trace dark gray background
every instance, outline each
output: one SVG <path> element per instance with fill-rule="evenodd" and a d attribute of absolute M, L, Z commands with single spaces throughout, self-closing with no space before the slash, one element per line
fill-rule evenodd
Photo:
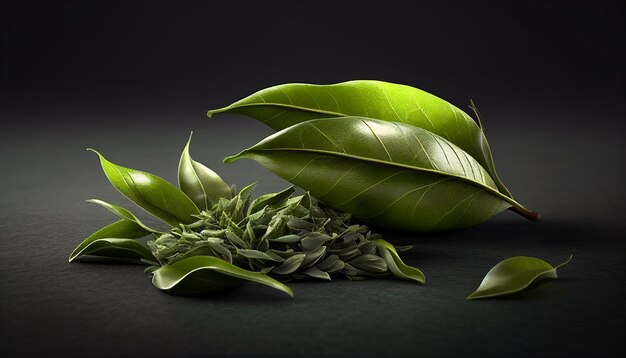
<path fill-rule="evenodd" d="M 31 355 L 171 356 L 216 355 L 302 355 L 555 356 L 623 355 L 624 351 L 624 210 L 625 153 L 624 142 L 624 5 L 622 1 L 514 2 L 419 2 L 411 7 L 393 2 L 288 2 L 187 5 L 172 2 L 120 3 L 79 1 L 15 1 L 1 4 L 0 124 L 0 353 Z M 220 159 L 253 144 L 272 131 L 253 120 L 228 114 L 206 120 L 205 110 L 225 105 L 266 86 L 288 82 L 332 83 L 352 79 L 377 79 L 408 84 L 430 91 L 463 108 L 472 97 L 480 107 L 501 177 L 521 202 L 545 215 L 540 222 L 529 222 L 508 211 L 475 228 L 444 234 L 415 234 L 382 232 L 389 242 L 415 244 L 414 250 L 402 257 L 425 272 L 428 282 L 423 286 L 392 280 L 313 282 L 293 283 L 294 300 L 257 284 L 214 296 L 182 297 L 165 294 L 152 287 L 141 266 L 99 263 L 67 263 L 67 255 L 84 237 L 114 219 L 109 214 L 82 201 L 94 197 L 131 207 L 107 182 L 94 155 L 83 150 L 93 146 L 115 163 L 155 173 L 174 182 L 178 157 L 190 131 L 194 129 L 193 156 L 239 186 L 258 180 L 257 194 L 284 188 L 287 184 L 250 160 L 225 166 Z M 498 261 L 514 255 L 536 256 L 555 264 L 574 252 L 574 261 L 560 270 L 560 278 L 518 296 L 500 300 L 466 301 L 465 296 L 476 288 L 485 273 Z"/>

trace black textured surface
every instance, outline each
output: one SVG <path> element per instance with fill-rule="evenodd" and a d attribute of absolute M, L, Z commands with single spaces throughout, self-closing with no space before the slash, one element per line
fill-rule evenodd
<path fill-rule="evenodd" d="M 168 4 L 137 5 L 62 1 L 18 1 L 2 12 L 2 65 L 0 73 L 0 352 L 1 356 L 187 356 L 213 355 L 459 356 L 621 356 L 624 352 L 626 286 L 623 232 L 626 227 L 624 121 L 622 109 L 624 84 L 624 5 L 620 2 L 502 4 L 495 2 L 439 2 L 421 5 L 419 14 L 398 4 L 330 3 L 239 3 L 191 7 Z M 461 107 L 472 97 L 480 105 L 500 176 L 520 202 L 543 213 L 542 221 L 530 222 L 508 211 L 481 225 L 463 231 L 428 235 L 382 232 L 387 241 L 416 245 L 412 252 L 401 255 L 427 275 L 426 286 L 393 280 L 314 282 L 291 283 L 296 298 L 253 284 L 215 296 L 183 297 L 165 294 L 153 287 L 142 266 L 102 263 L 67 263 L 67 256 L 84 237 L 116 218 L 83 200 L 96 197 L 126 206 L 143 215 L 109 186 L 94 154 L 83 149 L 96 148 L 117 164 L 148 171 L 175 182 L 179 154 L 191 130 L 195 131 L 191 154 L 239 187 L 258 180 L 256 195 L 288 185 L 250 160 L 224 165 L 221 159 L 257 142 L 272 131 L 251 119 L 225 114 L 208 121 L 203 113 L 270 85 L 289 81 L 327 83 L 368 77 L 413 85 L 437 94 Z M 512 298 L 475 301 L 465 300 L 495 263 L 512 255 L 530 255 L 557 264 L 573 253 L 575 259 L 559 271 L 560 278 Z"/>

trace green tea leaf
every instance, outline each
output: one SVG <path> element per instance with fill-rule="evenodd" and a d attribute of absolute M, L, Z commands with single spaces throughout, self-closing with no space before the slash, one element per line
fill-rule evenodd
<path fill-rule="evenodd" d="M 292 273 L 298 269 L 302 263 L 306 256 L 305 254 L 297 254 L 288 258 L 280 265 L 272 270 L 272 273 L 280 275 L 288 275 Z"/>
<path fill-rule="evenodd" d="M 303 272 L 303 274 L 304 274 L 311 277 L 330 281 L 331 280 L 330 275 L 326 272 L 319 269 L 315 267 L 310 267 L 310 268 Z"/>
<path fill-rule="evenodd" d="M 181 223 L 191 223 L 195 221 L 194 215 L 199 214 L 199 210 L 191 199 L 176 187 L 158 176 L 148 173 L 116 165 L 105 159 L 101 154 L 94 150 L 88 149 L 94 152 L 99 156 L 102 167 L 107 177 L 113 186 L 121 193 L 149 213 L 171 225 L 176 226 Z"/>
<path fill-rule="evenodd" d="M 387 272 L 388 268 L 386 263 L 384 259 L 378 256 L 371 254 L 366 254 L 358 257 L 348 262 L 352 266 L 358 269 L 369 272 L 374 273 L 382 273 Z"/>
<path fill-rule="evenodd" d="M 139 242 L 133 239 L 111 238 L 103 238 L 91 241 L 89 244 L 80 251 L 76 253 L 76 256 L 90 255 L 116 259 L 122 259 L 144 263 L 149 262 L 156 265 L 158 261 L 149 249 Z"/>
<path fill-rule="evenodd" d="M 248 281 L 259 283 L 282 291 L 293 297 L 293 292 L 289 287 L 262 273 L 250 271 L 238 267 L 218 258 L 209 256 L 193 256 L 163 267 L 153 272 L 154 276 L 152 282 L 159 289 L 174 293 L 183 294 L 189 294 L 207 292 L 213 292 L 231 288 L 242 284 Z"/>
<path fill-rule="evenodd" d="M 425 129 L 446 139 L 464 150 L 487 170 L 502 194 L 512 198 L 511 194 L 497 176 L 491 151 L 483 131 L 468 114 L 446 101 L 429 93 L 413 87 L 379 81 L 360 80 L 328 85 L 294 84 L 284 84 L 264 89 L 234 103 L 226 107 L 209 111 L 208 116 L 221 112 L 238 113 L 258 119 L 275 130 L 280 130 L 313 119 L 336 117 L 361 116 L 402 123 Z"/>
<path fill-rule="evenodd" d="M 415 281 L 424 285 L 426 280 L 424 274 L 417 268 L 406 265 L 400 258 L 393 245 L 382 239 L 371 240 L 376 246 L 391 272 L 397 277 L 402 279 Z"/>
<path fill-rule="evenodd" d="M 248 210 L 248 215 L 255 213 L 263 209 L 267 205 L 275 205 L 288 198 L 295 192 L 294 187 L 290 187 L 280 192 L 262 195 L 253 200 Z"/>
<path fill-rule="evenodd" d="M 70 255 L 68 261 L 71 262 L 79 256 L 85 254 L 109 257 L 120 257 L 115 254 L 110 253 L 114 250 L 105 251 L 103 250 L 98 254 L 95 248 L 102 248 L 107 246 L 107 241 L 102 241 L 94 246 L 86 252 L 90 245 L 94 244 L 97 240 L 110 240 L 111 238 L 132 239 L 143 237 L 152 233 L 135 222 L 127 219 L 122 219 L 122 220 L 112 223 L 97 231 L 88 237 L 76 247 Z M 150 252 L 149 258 L 156 261 Z M 123 252 L 123 257 L 127 253 Z M 109 242 L 110 245 L 116 246 Z M 121 244 L 123 245 L 130 246 L 127 244 Z"/>
<path fill-rule="evenodd" d="M 424 129 L 404 124 L 359 117 L 346 117 L 339 120 L 332 118 L 313 120 L 295 125 L 272 135 L 240 154 L 224 159 L 229 163 L 241 158 L 249 158 L 255 160 L 279 176 L 308 191 L 321 201 L 339 210 L 351 213 L 361 220 L 380 226 L 398 230 L 426 232 L 465 228 L 482 222 L 511 206 L 526 210 L 521 204 L 500 193 L 491 177 L 478 162 L 454 144 Z"/>
<path fill-rule="evenodd" d="M 570 262 L 573 256 L 570 256 L 566 261 L 555 267 L 540 259 L 532 257 L 522 256 L 516 256 L 504 260 L 495 265 L 486 275 L 476 291 L 469 295 L 467 299 L 476 299 L 506 296 L 522 292 L 538 281 L 551 278 L 556 280 L 557 276 L 556 269 Z"/>
<path fill-rule="evenodd" d="M 133 214 L 128 210 L 122 207 L 97 199 L 90 199 L 85 202 L 97 204 L 101 206 L 113 213 L 122 219 L 126 219 L 136 223 L 138 225 L 147 231 L 153 233 L 158 234 L 162 234 L 162 232 L 155 230 L 150 228 L 144 224 Z"/>
<path fill-rule="evenodd" d="M 283 243 L 294 243 L 299 242 L 303 239 L 299 236 L 294 234 L 290 234 L 271 239 L 269 240 L 271 241 Z"/>
<path fill-rule="evenodd" d="M 189 150 L 192 136 L 190 135 L 189 139 L 183 151 L 179 162 L 178 173 L 179 188 L 193 201 L 200 210 L 208 210 L 219 201 L 222 197 L 231 199 L 231 188 L 213 171 L 202 164 L 193 160 L 190 155 Z"/>
<path fill-rule="evenodd" d="M 239 254 L 247 258 L 256 259 L 275 261 L 280 261 L 264 252 L 258 251 L 259 250 L 247 249 L 241 249 L 237 248 L 236 250 L 238 254 Z"/>

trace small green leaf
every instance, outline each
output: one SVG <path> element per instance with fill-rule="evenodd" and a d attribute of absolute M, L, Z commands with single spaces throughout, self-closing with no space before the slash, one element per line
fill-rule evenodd
<path fill-rule="evenodd" d="M 157 288 L 174 293 L 187 294 L 218 291 L 235 287 L 249 281 L 259 283 L 277 289 L 286 293 L 293 297 L 293 292 L 289 287 L 262 273 L 245 270 L 215 257 L 207 256 L 193 256 L 177 262 L 173 264 L 164 266 L 155 271 L 152 282 Z"/>
<path fill-rule="evenodd" d="M 156 175 L 116 165 L 108 161 L 99 153 L 93 149 L 89 149 L 98 155 L 103 169 L 107 177 L 113 186 L 121 193 L 149 213 L 175 227 L 180 223 L 189 224 L 197 220 L 192 216 L 199 214 L 199 210 L 191 199 L 181 191 L 170 183 Z"/>
<path fill-rule="evenodd" d="M 269 240 L 274 242 L 289 243 L 294 243 L 299 242 L 303 239 L 299 236 L 294 234 L 290 234 L 271 239 Z"/>
<path fill-rule="evenodd" d="M 400 258 L 393 245 L 382 239 L 376 239 L 371 241 L 373 242 L 379 250 L 381 256 L 385 261 L 391 272 L 397 277 L 402 279 L 415 281 L 424 285 L 426 279 L 423 273 L 417 268 L 406 265 Z"/>
<path fill-rule="evenodd" d="M 326 272 L 319 269 L 315 267 L 311 267 L 302 273 L 311 277 L 330 281 L 331 280 L 330 275 Z"/>
<path fill-rule="evenodd" d="M 133 239 L 111 238 L 103 238 L 92 241 L 85 247 L 81 251 L 76 254 L 76 256 L 90 255 L 116 259 L 123 259 L 145 263 L 148 262 L 151 264 L 157 264 L 158 261 L 149 249 L 139 242 Z"/>
<path fill-rule="evenodd" d="M 383 273 L 388 271 L 388 267 L 384 259 L 378 256 L 370 254 L 366 254 L 358 257 L 352 260 L 348 263 L 354 267 L 361 270 L 372 273 Z"/>
<path fill-rule="evenodd" d="M 232 194 L 229 186 L 212 170 L 200 163 L 193 160 L 190 155 L 189 150 L 192 134 L 189 139 L 183 151 L 179 162 L 178 173 L 178 178 L 179 186 L 184 193 L 191 198 L 198 208 L 202 210 L 208 210 L 219 201 L 222 197 L 230 199 Z"/>
<path fill-rule="evenodd" d="M 77 246 L 71 254 L 68 261 L 71 262 L 80 255 L 86 254 L 85 250 L 93 243 L 98 240 L 114 238 L 135 239 L 148 235 L 150 232 L 131 220 L 123 219 L 108 225 L 92 234 Z M 102 253 L 97 256 L 108 256 Z M 97 255 L 93 251 L 88 254 Z M 100 247 L 105 244 L 99 243 Z"/>
<path fill-rule="evenodd" d="M 162 234 L 164 233 L 150 228 L 144 224 L 133 214 L 128 210 L 122 207 L 97 199 L 90 199 L 85 202 L 97 204 L 101 206 L 108 210 L 122 219 L 126 219 L 134 222 L 141 227 L 147 231 L 157 234 Z"/>
<path fill-rule="evenodd" d="M 317 249 L 328 241 L 333 240 L 330 236 L 326 234 L 318 232 L 312 232 L 304 237 L 301 242 L 302 247 L 307 251 L 312 251 Z"/>
<path fill-rule="evenodd" d="M 248 215 L 252 215 L 251 214 L 261 210 L 267 205 L 275 205 L 288 198 L 295 192 L 294 187 L 290 187 L 280 192 L 262 195 L 253 200 L 248 210 Z"/>
<path fill-rule="evenodd" d="M 236 250 L 238 254 L 239 254 L 247 258 L 256 259 L 269 260 L 274 261 L 278 261 L 277 259 L 267 254 L 267 253 L 251 249 L 241 249 L 237 248 Z"/>
<path fill-rule="evenodd" d="M 476 291 L 469 295 L 467 299 L 476 299 L 496 297 L 510 295 L 522 292 L 538 281 L 551 278 L 556 280 L 557 274 L 556 270 L 560 267 L 570 262 L 573 256 L 571 255 L 566 261 L 555 267 L 540 259 L 526 256 L 517 256 L 506 259 L 495 265 L 486 275 Z"/>
<path fill-rule="evenodd" d="M 284 275 L 288 275 L 294 272 L 299 268 L 306 256 L 305 254 L 296 254 L 286 259 L 280 266 L 273 269 L 272 272 L 273 274 Z"/>

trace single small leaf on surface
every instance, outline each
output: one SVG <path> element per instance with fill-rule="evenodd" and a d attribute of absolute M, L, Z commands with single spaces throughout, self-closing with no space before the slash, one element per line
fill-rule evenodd
<path fill-rule="evenodd" d="M 490 148 L 483 131 L 468 114 L 445 100 L 422 90 L 404 85 L 372 80 L 359 80 L 327 85 L 318 85 L 294 83 L 275 86 L 261 90 L 226 107 L 209 111 L 209 117 L 216 113 L 226 112 L 243 114 L 259 120 L 276 130 L 281 130 L 290 126 L 313 119 L 336 117 L 358 116 L 374 118 L 386 121 L 403 123 L 425 129 L 446 139 L 461 148 L 480 163 L 489 173 L 496 183 L 500 192 L 512 198 L 512 196 L 498 177 Z"/>
<path fill-rule="evenodd" d="M 540 259 L 526 256 L 516 256 L 504 260 L 495 265 L 487 274 L 476 291 L 469 295 L 466 299 L 477 299 L 504 296 L 520 293 L 538 281 L 551 278 L 556 280 L 557 276 L 556 270 L 560 267 L 570 262 L 573 256 L 571 256 L 564 262 L 555 267 Z"/>
<path fill-rule="evenodd" d="M 74 259 L 82 254 L 86 254 L 85 251 L 91 244 L 98 240 L 114 238 L 133 239 L 143 237 L 151 233 L 151 232 L 145 229 L 133 221 L 127 219 L 123 219 L 108 225 L 92 234 L 77 246 L 70 255 L 69 262 L 72 262 Z M 110 251 L 106 253 L 103 251 L 97 256 L 114 257 L 118 256 L 106 256 L 112 253 Z M 101 247 L 107 243 L 102 242 L 96 247 Z M 93 250 L 88 254 L 97 255 Z M 150 256 L 154 259 L 151 253 Z"/>
<path fill-rule="evenodd" d="M 97 204 L 101 206 L 113 213 L 122 219 L 126 219 L 134 222 L 141 227 L 147 231 L 157 234 L 162 234 L 162 232 L 155 230 L 150 228 L 144 224 L 133 214 L 128 210 L 122 207 L 97 199 L 90 199 L 85 202 Z"/>
<path fill-rule="evenodd" d="M 200 210 L 208 210 L 222 198 L 231 198 L 231 188 L 212 170 L 200 163 L 193 160 L 190 155 L 189 150 L 192 136 L 190 135 L 189 139 L 183 151 L 179 162 L 178 173 L 179 188 L 193 201 Z"/>
<path fill-rule="evenodd" d="M 229 163 L 242 158 L 247 158 L 255 160 L 279 176 L 308 191 L 319 200 L 339 210 L 352 213 L 357 218 L 376 225 L 397 230 L 429 232 L 464 228 L 483 222 L 511 206 L 528 211 L 521 204 L 500 193 L 491 177 L 479 163 L 454 144 L 421 128 L 404 124 L 359 117 L 346 117 L 339 120 L 331 118 L 313 120 L 292 126 L 266 138 L 254 146 L 224 160 Z"/>
<path fill-rule="evenodd" d="M 113 186 L 121 193 L 149 213 L 171 225 L 176 226 L 181 223 L 189 224 L 197 220 L 192 216 L 199 214 L 199 210 L 190 198 L 180 190 L 165 180 L 155 175 L 148 173 L 120 166 L 110 162 L 95 150 L 90 149 L 98 155 L 103 169 L 107 177 Z"/>
<path fill-rule="evenodd" d="M 154 276 L 152 282 L 159 289 L 174 293 L 187 294 L 218 291 L 235 287 L 249 281 L 262 284 L 284 292 L 293 297 L 293 292 L 289 287 L 262 273 L 250 271 L 238 267 L 218 258 L 210 256 L 194 256 L 176 262 L 173 264 L 164 266 L 153 272 Z"/>
<path fill-rule="evenodd" d="M 424 285 L 426 279 L 423 273 L 417 268 L 406 265 L 401 259 L 392 244 L 382 239 L 371 240 L 377 247 L 382 257 L 385 261 L 391 272 L 397 277 L 402 279 L 415 281 Z"/>

